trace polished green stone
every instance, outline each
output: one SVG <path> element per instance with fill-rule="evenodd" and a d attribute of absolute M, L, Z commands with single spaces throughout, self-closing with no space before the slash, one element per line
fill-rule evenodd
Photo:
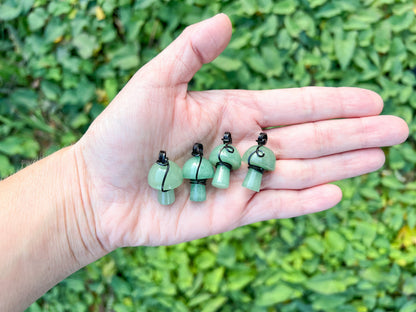
<path fill-rule="evenodd" d="M 166 190 L 171 190 L 178 187 L 182 184 L 183 180 L 181 169 L 177 164 L 169 160 L 169 171 L 166 177 L 164 188 Z M 148 176 L 148 182 L 151 187 L 156 189 L 161 190 L 164 175 L 167 169 L 167 166 L 163 166 L 156 163 L 151 166 Z"/>
<path fill-rule="evenodd" d="M 241 157 L 238 151 L 235 147 L 230 144 L 227 145 L 231 147 L 235 150 L 231 154 L 226 148 L 222 149 L 225 145 L 226 144 L 221 144 L 216 147 L 211 153 L 209 159 L 212 165 L 216 166 L 216 164 L 220 162 L 219 157 L 220 155 L 221 160 L 226 163 L 227 163 L 232 166 L 232 170 L 235 170 L 241 167 Z M 220 152 L 221 149 L 221 154 Z"/>
<path fill-rule="evenodd" d="M 211 179 L 214 175 L 214 169 L 210 162 L 207 159 L 203 158 L 202 159 L 201 165 L 198 172 L 198 170 L 198 168 L 201 156 L 194 156 L 187 161 L 182 168 L 183 178 L 187 179 L 191 179 L 196 180 L 194 179 L 202 180 Z"/>
<path fill-rule="evenodd" d="M 170 190 L 165 192 L 163 192 L 159 190 L 158 193 L 158 200 L 160 204 L 164 205 L 168 205 L 172 204 L 175 200 L 175 195 L 174 190 Z"/>
<path fill-rule="evenodd" d="M 242 185 L 247 188 L 256 192 L 259 192 L 261 184 L 263 174 L 255 169 L 249 168 L 248 172 L 244 180 Z"/>
<path fill-rule="evenodd" d="M 259 153 L 264 153 L 264 157 L 259 157 L 255 152 L 259 145 L 253 146 L 247 150 L 243 156 L 242 161 L 248 163 L 248 159 L 252 153 L 250 160 L 250 164 L 265 169 L 263 170 L 272 171 L 275 169 L 276 161 L 276 157 L 273 151 L 266 147 L 262 145 L 259 149 Z M 261 184 L 263 174 L 260 172 L 250 167 L 243 183 L 243 186 L 249 189 L 254 191 L 259 192 Z"/>
<path fill-rule="evenodd" d="M 201 184 L 191 184 L 190 196 L 190 200 L 196 202 L 201 202 L 206 200 L 206 189 L 205 185 Z"/>
<path fill-rule="evenodd" d="M 168 168 L 168 166 L 159 165 L 158 163 L 153 164 L 149 172 L 148 177 L 148 182 L 151 187 L 158 190 L 158 200 L 160 204 L 164 205 L 168 205 L 172 204 L 175 200 L 175 195 L 173 190 L 181 185 L 183 181 L 183 177 L 182 175 L 181 168 L 173 162 L 169 160 L 169 170 L 166 176 L 164 187 L 165 192 L 162 192 L 162 187 L 163 179 Z"/>
<path fill-rule="evenodd" d="M 202 180 L 211 179 L 214 175 L 214 169 L 210 162 L 206 159 L 200 156 L 194 156 L 187 161 L 182 168 L 183 178 L 193 180 Z M 197 202 L 205 201 L 206 197 L 206 192 L 205 185 L 201 184 L 196 184 L 192 183 L 191 186 L 190 196 L 190 200 Z"/>
<path fill-rule="evenodd" d="M 259 157 L 255 152 L 251 157 L 250 162 L 251 164 L 262 168 L 268 171 L 273 171 L 275 168 L 276 161 L 276 157 L 273 151 L 268 148 L 264 146 L 261 146 L 258 150 L 264 153 L 264 157 Z M 248 157 L 258 148 L 258 144 L 257 146 L 253 146 L 246 151 L 243 156 L 242 161 L 247 163 L 248 161 Z"/>
<path fill-rule="evenodd" d="M 224 189 L 228 188 L 229 184 L 230 174 L 230 169 L 220 163 L 220 157 L 222 162 L 229 164 L 233 170 L 240 168 L 241 164 L 241 157 L 236 148 L 230 144 L 227 145 L 235 150 L 231 154 L 226 148 L 222 148 L 227 144 L 222 144 L 213 149 L 210 155 L 209 160 L 213 166 L 216 166 L 216 171 L 212 183 L 213 186 L 219 188 Z"/>
<path fill-rule="evenodd" d="M 216 169 L 214 177 L 212 181 L 212 185 L 217 188 L 224 189 L 228 188 L 229 187 L 230 173 L 230 169 L 227 167 L 223 165 L 219 164 Z"/>

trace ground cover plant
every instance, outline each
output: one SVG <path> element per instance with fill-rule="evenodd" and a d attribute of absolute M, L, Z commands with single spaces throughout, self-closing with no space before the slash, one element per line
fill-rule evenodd
<path fill-rule="evenodd" d="M 0 176 L 5 177 L 35 160 L 77 140 L 136 70 L 162 50 L 188 25 L 221 12 L 228 13 L 235 29 L 230 45 L 218 59 L 202 68 L 190 84 L 193 90 L 224 88 L 266 89 L 315 85 L 364 87 L 378 92 L 385 101 L 384 113 L 398 115 L 409 124 L 411 133 L 407 143 L 385 150 L 388 161 L 382 170 L 362 177 L 339 182 L 345 197 L 337 207 L 322 213 L 291 219 L 265 222 L 243 227 L 227 233 L 170 247 L 120 249 L 67 278 L 31 306 L 28 311 L 245 311 L 416 311 L 416 185 L 415 176 L 416 154 L 416 76 L 416 7 L 413 1 L 377 0 L 239 0 L 188 0 L 184 1 L 150 0 L 135 1 L 131 0 L 66 0 L 5 0 L 0 3 Z"/>

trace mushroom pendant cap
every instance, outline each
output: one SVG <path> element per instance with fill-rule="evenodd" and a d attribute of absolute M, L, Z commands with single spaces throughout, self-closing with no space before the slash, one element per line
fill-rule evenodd
<path fill-rule="evenodd" d="M 242 161 L 248 163 L 248 158 L 252 155 L 250 159 L 250 164 L 256 166 L 260 167 L 268 171 L 273 171 L 275 168 L 276 161 L 276 157 L 273 151 L 268 148 L 264 146 L 260 146 L 256 145 L 251 147 L 245 152 L 243 156 Z M 258 149 L 258 151 L 256 154 L 256 149 Z M 263 158 L 259 156 L 264 155 Z"/>
<path fill-rule="evenodd" d="M 169 169 L 163 186 L 164 190 L 170 190 L 174 189 L 178 187 L 182 184 L 183 180 L 181 169 L 177 164 L 169 160 Z M 164 176 L 168 167 L 167 165 L 161 165 L 157 163 L 154 163 L 151 168 L 148 175 L 148 182 L 151 187 L 158 190 L 161 190 Z"/>
<path fill-rule="evenodd" d="M 233 145 L 229 144 L 221 144 L 214 148 L 210 155 L 209 160 L 214 166 L 219 163 L 220 163 L 220 159 L 218 158 L 220 157 L 222 162 L 231 165 L 233 171 L 241 167 L 241 157 L 239 153 L 235 147 Z M 229 152 L 232 150 L 234 152 Z"/>
<path fill-rule="evenodd" d="M 206 159 L 201 156 L 195 156 L 191 158 L 184 164 L 184 165 L 182 169 L 183 174 L 183 178 L 187 179 L 196 180 L 196 179 L 201 180 L 211 179 L 214 175 L 214 169 L 210 162 Z M 198 169 L 199 166 L 199 171 Z"/>

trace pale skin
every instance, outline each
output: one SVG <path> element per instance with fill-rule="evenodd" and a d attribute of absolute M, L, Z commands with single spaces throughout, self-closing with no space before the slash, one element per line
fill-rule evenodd
<path fill-rule="evenodd" d="M 0 311 L 22 311 L 49 289 L 70 274 L 119 247 L 147 245 L 170 245 L 224 232 L 251 223 L 274 218 L 287 218 L 320 211 L 333 207 L 342 199 L 341 190 L 330 182 L 359 175 L 379 169 L 384 164 L 384 155 L 380 147 L 399 144 L 408 137 L 408 127 L 402 119 L 392 116 L 379 116 L 383 106 L 382 100 L 375 92 L 354 88 L 331 88 L 315 87 L 266 91 L 220 90 L 188 92 L 188 83 L 202 65 L 215 59 L 227 45 L 231 36 L 231 24 L 227 16 L 222 14 L 189 27 L 172 44 L 135 74 L 130 81 L 92 125 L 80 141 L 24 169 L 0 183 L 0 277 Z M 256 193 L 240 186 L 248 169 L 244 166 L 232 172 L 229 190 L 220 190 L 207 186 L 207 200 L 202 203 L 189 202 L 189 183 L 176 189 L 176 202 L 170 206 L 161 206 L 157 200 L 157 192 L 147 185 L 147 173 L 161 149 L 167 151 L 168 157 L 181 166 L 189 158 L 194 142 L 202 142 L 207 155 L 218 144 L 225 130 L 232 132 L 233 144 L 242 154 L 251 146 L 264 127 L 287 126 L 265 131 L 269 138 L 267 145 L 277 156 L 276 171 L 264 174 L 261 191 Z"/>

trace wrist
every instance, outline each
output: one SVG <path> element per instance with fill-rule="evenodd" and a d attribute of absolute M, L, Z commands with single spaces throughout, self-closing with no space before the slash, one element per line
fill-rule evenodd
<path fill-rule="evenodd" d="M 59 161 L 62 169 L 60 173 L 61 177 L 56 180 L 62 181 L 59 192 L 58 197 L 62 198 L 62 209 L 59 209 L 60 217 L 60 227 L 64 229 L 69 252 L 68 256 L 73 257 L 77 264 L 82 267 L 100 258 L 109 252 L 104 246 L 100 238 L 100 229 L 97 222 L 96 215 L 91 204 L 90 192 L 90 188 L 88 184 L 87 172 L 83 159 L 78 152 L 76 144 L 62 150 Z"/>
<path fill-rule="evenodd" d="M 0 227 L 4 236 L 0 243 L 0 252 L 3 256 L 0 266 L 0 311 L 17 311 L 22 310 L 56 284 L 69 275 L 91 262 L 106 254 L 106 250 L 102 248 L 96 238 L 94 223 L 88 206 L 84 202 L 85 194 L 81 195 L 82 189 L 78 175 L 78 169 L 72 146 L 68 147 L 53 154 L 22 170 L 0 183 Z"/>

